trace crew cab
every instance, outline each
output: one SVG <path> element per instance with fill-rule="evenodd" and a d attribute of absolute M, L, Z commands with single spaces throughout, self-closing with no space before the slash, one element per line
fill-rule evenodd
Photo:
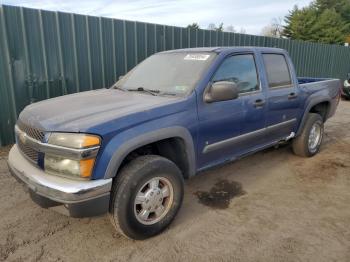
<path fill-rule="evenodd" d="M 142 239 L 158 234 L 170 224 L 181 206 L 184 192 L 184 179 L 188 179 L 201 171 L 255 152 L 290 140 L 294 154 L 305 157 L 312 157 L 319 151 L 324 132 L 324 124 L 335 112 L 339 102 L 341 85 L 339 79 L 297 78 L 291 59 L 285 50 L 273 48 L 245 47 L 214 47 L 173 50 L 154 54 L 135 67 L 110 88 L 83 92 L 50 99 L 27 106 L 20 114 L 15 128 L 16 142 L 9 154 L 8 163 L 11 173 L 28 188 L 32 199 L 41 206 L 47 208 L 59 205 L 73 217 L 93 216 L 108 213 L 114 226 L 129 238 Z"/>

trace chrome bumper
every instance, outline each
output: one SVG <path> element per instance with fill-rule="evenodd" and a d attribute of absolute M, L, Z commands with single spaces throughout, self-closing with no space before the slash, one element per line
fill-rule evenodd
<path fill-rule="evenodd" d="M 42 170 L 30 163 L 19 151 L 15 144 L 10 151 L 8 159 L 8 164 L 11 174 L 26 185 L 31 190 L 35 193 L 42 196 L 57 202 L 65 204 L 71 204 L 78 203 L 109 195 L 112 187 L 112 179 L 107 179 L 84 181 L 72 180 L 47 174 Z"/>

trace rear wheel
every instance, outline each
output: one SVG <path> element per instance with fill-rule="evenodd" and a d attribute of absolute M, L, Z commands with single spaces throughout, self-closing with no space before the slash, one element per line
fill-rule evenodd
<path fill-rule="evenodd" d="M 180 170 L 174 163 L 167 159 L 156 155 L 148 155 L 139 157 L 133 160 L 123 168 L 114 183 L 110 207 L 110 214 L 111 220 L 115 227 L 125 235 L 130 238 L 137 239 L 144 239 L 157 234 L 164 230 L 172 221 L 175 217 L 182 203 L 183 195 L 183 178 Z"/>
<path fill-rule="evenodd" d="M 314 113 L 309 113 L 302 132 L 300 135 L 293 140 L 293 150 L 295 154 L 300 156 L 307 157 L 311 157 L 318 153 L 323 139 L 324 129 L 323 121 L 322 117 L 318 114 Z"/>

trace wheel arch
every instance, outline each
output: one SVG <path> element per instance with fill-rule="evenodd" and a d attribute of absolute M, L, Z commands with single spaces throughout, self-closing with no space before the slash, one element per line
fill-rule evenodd
<path fill-rule="evenodd" d="M 194 175 L 196 170 L 195 151 L 192 137 L 190 133 L 186 128 L 178 126 L 179 127 L 174 127 L 164 128 L 146 133 L 133 138 L 133 139 L 127 141 L 117 148 L 113 154 L 109 162 L 105 173 L 104 178 L 111 178 L 115 177 L 123 163 L 129 155 L 137 150 L 146 146 L 155 144 L 162 153 L 161 155 L 175 162 L 179 167 L 183 173 L 184 177 L 187 178 Z M 164 143 L 164 141 L 175 141 L 179 142 L 175 146 L 179 145 L 183 150 L 179 156 L 183 156 L 177 161 L 171 157 L 176 157 L 169 149 L 169 144 Z M 184 147 L 181 147 L 182 143 Z"/>
<path fill-rule="evenodd" d="M 309 113 L 315 113 L 320 114 L 323 119 L 323 123 L 324 122 L 327 120 L 329 111 L 330 109 L 331 102 L 329 99 L 321 98 L 323 99 L 318 99 L 314 101 L 308 105 L 305 110 L 301 121 L 296 134 L 297 136 L 300 135 L 301 132 L 304 126 L 306 120 Z"/>

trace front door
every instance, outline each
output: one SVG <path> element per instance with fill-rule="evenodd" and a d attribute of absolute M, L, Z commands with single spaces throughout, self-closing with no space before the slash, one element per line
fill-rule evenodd
<path fill-rule="evenodd" d="M 240 93 L 239 98 L 232 100 L 208 103 L 204 102 L 202 96 L 198 97 L 199 130 L 198 141 L 198 155 L 202 156 L 198 160 L 199 169 L 205 168 L 234 158 L 246 152 L 248 148 L 259 145 L 259 143 L 263 143 L 263 139 L 259 140 L 260 131 L 264 129 L 265 125 L 265 96 L 262 92 L 255 62 L 255 57 L 253 53 L 244 53 L 231 55 L 225 58 L 214 74 L 208 86 L 212 83 L 220 81 L 232 81 L 238 86 Z"/>

